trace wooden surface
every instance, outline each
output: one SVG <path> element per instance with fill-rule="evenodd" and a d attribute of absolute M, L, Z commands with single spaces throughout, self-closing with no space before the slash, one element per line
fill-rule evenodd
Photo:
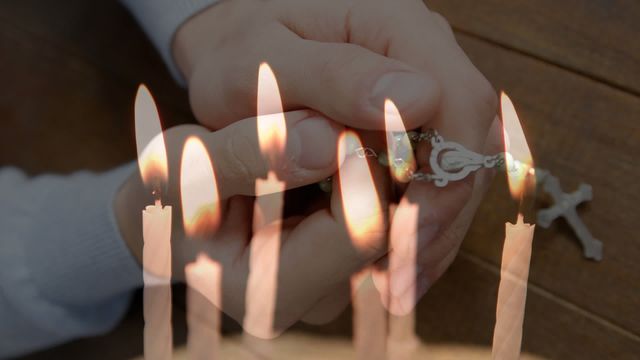
<path fill-rule="evenodd" d="M 556 359 L 631 359 L 640 353 L 640 238 L 633 229 L 640 219 L 640 169 L 632 157 L 640 151 L 640 3 L 630 0 L 609 1 L 435 0 L 427 4 L 451 20 L 462 48 L 497 89 L 507 90 L 518 108 L 537 165 L 552 171 L 568 191 L 583 181 L 594 186 L 594 201 L 578 211 L 594 234 L 604 242 L 604 260 L 600 263 L 585 260 L 575 236 L 562 220 L 546 230 L 539 228 L 535 236 L 522 349 L 531 355 Z M 153 49 L 127 13 L 114 1 L 69 0 L 61 4 L 39 0 L 6 0 L 0 3 L 0 74 L 6 87 L 0 94 L 0 165 L 17 165 L 34 174 L 47 171 L 68 172 L 80 168 L 107 169 L 134 158 L 132 100 L 138 82 L 148 82 L 158 101 L 166 125 L 192 121 L 186 94 L 173 83 Z M 446 275 L 428 293 L 418 307 L 418 332 L 426 347 L 458 349 L 458 358 L 465 357 L 464 349 L 487 349 L 491 344 L 504 220 L 513 218 L 515 206 L 508 198 L 503 177 L 497 179 L 478 213 L 460 255 Z M 136 357 L 142 350 L 142 326 L 138 302 L 117 330 L 103 337 L 81 340 L 29 357 L 33 359 L 68 358 L 120 359 Z M 301 326 L 297 329 L 316 336 L 349 336 L 351 314 L 347 312 L 333 323 L 321 328 Z M 185 343 L 180 308 L 176 309 L 177 344 Z"/>
<path fill-rule="evenodd" d="M 634 94 L 640 94 L 640 42 L 638 38 L 640 31 L 640 3 L 634 0 L 565 0 L 561 1 L 549 0 L 528 1 L 524 0 L 430 0 L 426 2 L 432 10 L 442 13 L 458 31 L 484 40 L 493 44 L 560 67 Z"/>

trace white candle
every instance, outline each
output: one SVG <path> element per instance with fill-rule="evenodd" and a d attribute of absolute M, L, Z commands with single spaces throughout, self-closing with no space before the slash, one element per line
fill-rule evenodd
<path fill-rule="evenodd" d="M 144 240 L 143 253 L 143 262 L 144 270 L 143 274 L 144 288 L 143 292 L 144 312 L 144 346 L 145 358 L 152 359 L 171 359 L 173 349 L 172 314 L 171 277 L 171 246 L 170 242 L 171 228 L 171 206 L 164 207 L 160 204 L 147 206 L 143 213 L 143 236 Z"/>
<path fill-rule="evenodd" d="M 185 271 L 188 288 L 187 299 L 187 314 L 188 336 L 187 345 L 190 359 L 218 359 L 220 355 L 220 311 L 222 303 L 221 294 L 222 270 L 219 264 L 201 253 L 196 261 L 186 266 Z"/>
<path fill-rule="evenodd" d="M 353 341 L 356 352 L 356 358 L 360 360 L 373 360 L 378 359 L 383 360 L 387 359 L 387 331 L 388 323 L 387 312 L 380 299 L 380 295 L 373 282 L 371 276 L 372 268 L 367 268 L 352 277 L 351 281 L 352 295 L 353 319 Z"/>
<path fill-rule="evenodd" d="M 352 131 L 345 131 L 340 137 L 338 149 L 338 159 L 345 159 L 338 172 L 338 179 L 345 222 L 353 247 L 365 257 L 371 251 L 372 241 L 380 241 L 380 239 L 371 237 L 383 232 L 385 224 L 384 214 L 380 203 L 371 170 L 366 157 L 356 155 L 362 147 L 362 143 L 358 135 Z M 353 341 L 358 359 L 386 359 L 387 313 L 371 278 L 372 268 L 368 267 L 351 277 L 352 303 L 354 315 L 353 322 Z"/>
<path fill-rule="evenodd" d="M 386 278 L 387 284 L 381 285 L 389 294 L 386 305 L 389 311 L 389 331 L 387 343 L 389 357 L 393 359 L 410 359 L 418 347 L 419 341 L 415 333 L 415 313 L 414 309 L 417 299 L 416 289 L 417 269 L 418 242 L 417 234 L 419 210 L 418 206 L 405 199 L 397 207 L 391 223 L 389 246 L 389 271 Z M 390 173 L 393 179 L 402 183 L 409 181 L 417 166 L 411 142 L 407 134 L 402 117 L 394 103 L 390 100 L 385 100 L 385 125 L 388 160 Z"/>
<path fill-rule="evenodd" d="M 281 231 L 280 224 L 273 225 L 273 231 L 263 232 L 253 235 L 250 246 L 250 254 L 249 275 L 246 296 L 247 305 L 244 320 L 244 329 L 252 335 L 264 339 L 272 339 L 276 334 L 273 327 L 277 296 L 279 260 L 281 239 Z M 269 172 L 268 179 L 256 179 L 256 194 L 272 194 L 257 197 L 254 206 L 254 232 L 260 229 L 267 224 L 277 222 L 281 216 L 284 204 L 284 196 L 285 184 L 277 179 L 275 173 Z"/>
<path fill-rule="evenodd" d="M 187 314 L 188 336 L 187 345 L 190 358 L 195 359 L 219 359 L 220 343 L 220 312 L 222 299 L 221 294 L 222 270 L 220 264 L 202 253 L 197 256 L 196 261 L 187 265 L 185 269 L 187 288 Z M 218 229 L 220 222 L 219 193 L 212 163 L 206 148 L 198 138 L 193 137 L 186 140 L 181 162 L 180 184 L 183 221 L 186 236 L 192 241 L 208 241 Z"/>
<path fill-rule="evenodd" d="M 520 213 L 516 224 L 506 223 L 505 228 L 506 232 L 502 258 L 501 277 L 498 294 L 496 314 L 496 322 L 494 332 L 492 353 L 493 359 L 518 359 L 520 355 L 523 325 L 532 242 L 535 226 L 523 222 L 523 217 Z"/>
<path fill-rule="evenodd" d="M 518 359 L 520 355 L 522 338 L 523 325 L 532 242 L 535 226 L 525 223 L 523 215 L 519 211 L 516 224 L 506 223 L 501 268 L 501 275 L 496 310 L 496 321 L 493 340 L 492 355 L 494 359 Z M 533 161 L 528 145 L 513 104 L 506 94 L 502 93 L 501 102 L 505 151 L 509 154 L 506 158 L 506 165 L 510 192 L 514 199 L 520 199 L 521 206 L 530 180 L 535 183 L 535 175 L 532 165 Z"/>
<path fill-rule="evenodd" d="M 281 231 L 280 223 L 284 204 L 285 183 L 279 180 L 275 170 L 269 170 L 266 179 L 257 179 L 255 184 L 256 200 L 254 205 L 253 234 L 250 245 L 250 259 L 245 301 L 246 303 L 243 327 L 246 332 L 255 337 L 262 339 L 273 339 L 277 334 L 274 327 L 276 309 Z M 259 70 L 257 108 L 258 117 L 257 127 L 259 142 L 262 153 L 273 169 L 278 169 L 283 159 L 284 148 L 286 141 L 286 126 L 279 89 L 274 73 L 267 64 L 262 63 Z M 260 346 L 262 352 L 269 352 L 267 344 L 256 341 L 250 337 L 245 337 L 248 346 Z M 269 231 L 264 229 L 270 227 Z"/>
<path fill-rule="evenodd" d="M 398 360 L 413 359 L 419 347 L 420 342 L 415 332 L 415 306 L 419 296 L 416 284 L 417 277 L 421 275 L 416 273 L 418 252 L 417 245 L 419 206 L 405 199 L 397 206 L 391 226 L 390 235 L 390 241 L 389 266 L 391 273 L 396 275 L 387 277 L 389 282 L 388 289 L 396 285 L 396 293 L 389 296 L 389 332 L 387 343 L 389 358 Z M 407 271 L 392 272 L 407 268 Z M 397 282 L 404 285 L 397 288 Z"/>
<path fill-rule="evenodd" d="M 142 179 L 146 186 L 151 189 L 156 199 L 154 205 L 149 205 L 142 211 L 143 231 L 143 245 L 144 319 L 145 323 L 144 332 L 144 345 L 145 357 L 151 359 L 168 359 L 172 357 L 173 341 L 171 315 L 172 304 L 171 291 L 172 262 L 171 245 L 171 220 L 172 210 L 170 206 L 163 207 L 161 201 L 161 190 L 163 186 L 167 182 L 168 172 L 167 158 L 163 135 L 158 113 L 151 94 L 145 86 L 141 85 L 136 96 L 135 109 L 136 140 L 138 152 L 138 162 Z"/>

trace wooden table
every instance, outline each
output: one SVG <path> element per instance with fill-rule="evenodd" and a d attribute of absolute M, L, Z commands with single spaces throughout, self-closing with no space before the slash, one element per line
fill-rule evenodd
<path fill-rule="evenodd" d="M 604 242 L 604 260 L 599 263 L 585 260 L 570 228 L 560 220 L 547 230 L 539 229 L 535 237 L 522 350 L 544 358 L 615 359 L 633 358 L 640 353 L 640 238 L 632 228 L 639 223 L 640 169 L 631 157 L 640 155 L 640 5 L 637 1 L 541 0 L 432 0 L 428 5 L 449 19 L 464 50 L 497 89 L 505 89 L 517 105 L 537 164 L 559 176 L 566 191 L 583 181 L 593 185 L 595 199 L 579 211 L 594 234 Z M 158 99 L 165 126 L 193 121 L 185 92 L 176 87 L 149 43 L 126 12 L 113 0 L 50 2 L 39 0 L 6 0 L 0 3 L 0 76 L 6 88 L 0 97 L 0 117 L 4 126 L 0 136 L 0 165 L 17 165 L 34 174 L 47 171 L 66 172 L 82 168 L 104 170 L 135 158 L 132 101 L 137 83 L 147 82 Z M 426 346 L 488 349 L 492 336 L 504 222 L 514 214 L 514 204 L 509 200 L 503 179 L 499 177 L 479 211 L 455 263 L 418 305 L 418 332 Z M 134 307 L 118 329 L 106 336 L 77 341 L 27 358 L 31 359 L 89 357 L 96 359 L 131 358 L 142 352 L 142 325 L 139 306 Z M 346 336 L 350 333 L 350 311 L 323 328 L 303 329 L 318 334 Z M 184 343 L 184 329 L 177 310 L 177 343 Z"/>

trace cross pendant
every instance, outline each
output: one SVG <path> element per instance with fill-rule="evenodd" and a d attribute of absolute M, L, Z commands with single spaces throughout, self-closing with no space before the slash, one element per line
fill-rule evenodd
<path fill-rule="evenodd" d="M 558 178 L 552 175 L 547 171 L 536 168 L 536 173 L 539 178 L 538 182 L 543 184 L 543 189 L 550 194 L 554 202 L 554 205 L 546 209 L 539 210 L 537 214 L 537 223 L 544 228 L 548 228 L 555 219 L 562 216 L 568 222 L 575 232 L 583 248 L 584 257 L 600 261 L 602 258 L 602 254 L 603 246 L 602 242 L 594 238 L 578 214 L 576 208 L 580 203 L 592 200 L 592 187 L 587 184 L 581 184 L 576 192 L 570 193 L 564 193 L 560 185 Z"/>

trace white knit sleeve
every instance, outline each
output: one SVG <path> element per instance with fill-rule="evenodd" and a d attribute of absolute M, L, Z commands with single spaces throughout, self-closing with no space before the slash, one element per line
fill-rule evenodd
<path fill-rule="evenodd" d="M 118 189 L 128 176 L 136 171 L 135 162 L 101 174 L 81 172 L 66 176 L 42 175 L 31 178 L 15 168 L 0 168 L 0 359 L 21 355 L 80 337 L 102 334 L 115 326 L 127 310 L 132 292 L 142 285 L 142 270 L 122 238 L 113 211 L 113 201 Z"/>
<path fill-rule="evenodd" d="M 120 0 L 130 11 L 138 21 L 161 55 L 173 76 L 181 85 L 185 85 L 184 78 L 176 66 L 172 55 L 171 48 L 172 43 L 175 33 L 182 23 L 199 12 L 218 1 L 219 0 Z"/>

